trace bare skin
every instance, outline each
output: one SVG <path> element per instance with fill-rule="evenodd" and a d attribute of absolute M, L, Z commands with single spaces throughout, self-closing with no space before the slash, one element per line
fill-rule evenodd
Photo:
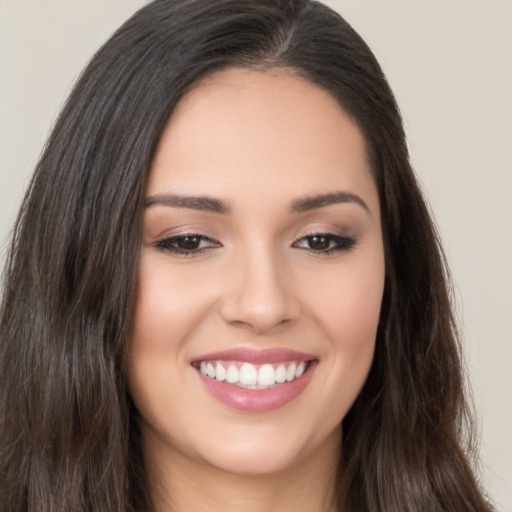
<path fill-rule="evenodd" d="M 157 500 L 157 511 L 162 512 L 211 512 L 232 511 L 265 512 L 269 510 L 277 510 L 285 512 L 335 512 L 332 502 L 334 477 L 337 461 L 333 456 L 329 446 L 326 444 L 321 447 L 325 453 L 320 452 L 279 473 L 257 475 L 219 471 L 215 467 L 192 464 L 178 452 L 172 455 L 177 457 L 169 464 L 169 457 L 147 452 L 147 456 L 156 466 L 158 475 L 165 475 L 165 482 L 157 475 L 153 480 L 153 493 Z M 312 467 L 318 467 L 313 458 L 323 455 L 324 464 L 319 470 L 311 471 Z M 333 435 L 333 444 L 339 440 Z"/>
<path fill-rule="evenodd" d="M 144 244 L 139 271 L 139 285 L 128 375 L 131 394 L 139 411 L 144 453 L 158 512 L 263 512 L 269 511 L 330 512 L 341 443 L 341 422 L 362 388 L 372 361 L 384 283 L 384 261 L 378 193 L 367 162 L 363 137 L 358 128 L 329 94 L 286 71 L 261 72 L 233 69 L 207 77 L 181 100 L 171 117 L 161 139 L 150 170 L 143 227 Z M 303 375 L 295 372 L 289 381 L 242 393 L 256 397 L 252 406 L 236 406 L 224 397 L 239 391 L 241 382 L 230 384 L 219 373 L 205 374 L 199 364 L 211 351 L 246 350 L 261 354 L 267 351 L 297 351 L 308 356 Z M 277 405 L 261 406 L 265 393 L 293 389 L 295 381 L 305 383 L 298 392 Z M 213 361 L 213 366 L 229 367 L 234 361 Z M 222 390 L 221 398 L 211 392 L 211 385 Z"/>

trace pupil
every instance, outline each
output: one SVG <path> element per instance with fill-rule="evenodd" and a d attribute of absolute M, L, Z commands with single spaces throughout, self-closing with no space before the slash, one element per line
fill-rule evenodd
<path fill-rule="evenodd" d="M 308 240 L 309 245 L 311 249 L 318 250 L 326 250 L 329 248 L 330 240 L 325 236 L 311 236 Z"/>
<path fill-rule="evenodd" d="M 178 245 L 180 249 L 187 250 L 194 250 L 198 248 L 200 241 L 199 237 L 195 236 L 186 236 L 178 241 Z"/>

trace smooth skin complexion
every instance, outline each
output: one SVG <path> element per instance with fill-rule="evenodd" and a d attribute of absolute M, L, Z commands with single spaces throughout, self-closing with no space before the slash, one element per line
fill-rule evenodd
<path fill-rule="evenodd" d="M 132 395 L 140 414 L 144 454 L 148 465 L 156 503 L 160 512 L 246 511 L 317 512 L 329 511 L 342 434 L 340 424 L 364 383 L 372 361 L 384 283 L 385 270 L 378 193 L 366 159 L 364 138 L 356 125 L 328 93 L 285 70 L 266 72 L 236 69 L 219 72 L 202 80 L 181 100 L 165 128 L 150 169 L 143 227 L 143 247 L 128 379 Z M 272 368 L 291 366 L 294 353 L 299 352 L 307 362 L 303 376 L 262 389 L 247 389 L 201 374 L 200 361 L 240 368 L 244 363 L 242 353 L 258 371 L 268 354 Z M 212 353 L 234 349 L 225 360 Z"/>

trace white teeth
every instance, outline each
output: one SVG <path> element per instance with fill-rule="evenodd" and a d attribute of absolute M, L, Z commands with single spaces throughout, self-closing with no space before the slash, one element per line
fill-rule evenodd
<path fill-rule="evenodd" d="M 302 376 L 309 365 L 305 362 L 298 363 L 294 362 L 277 364 L 277 366 L 268 363 L 259 366 L 248 363 L 231 364 L 226 368 L 225 364 L 221 361 L 201 361 L 198 368 L 201 374 L 205 375 L 220 382 L 226 381 L 227 383 L 234 384 L 249 389 L 267 389 L 277 384 L 281 384 L 285 382 L 290 382 Z"/>
<path fill-rule="evenodd" d="M 211 363 L 208 363 L 207 366 L 207 373 L 208 377 L 215 378 L 215 369 Z"/>
<path fill-rule="evenodd" d="M 260 368 L 258 372 L 258 384 L 262 386 L 270 386 L 275 384 L 275 371 L 272 365 L 268 364 L 263 364 Z"/>
<path fill-rule="evenodd" d="M 296 365 L 295 363 L 291 363 L 286 372 L 286 380 L 288 381 L 292 381 L 295 377 L 296 369 Z"/>
<path fill-rule="evenodd" d="M 285 382 L 286 378 L 286 367 L 282 364 L 280 365 L 279 365 L 275 371 L 275 382 L 277 383 L 281 383 Z"/>
<path fill-rule="evenodd" d="M 226 371 L 224 367 L 220 364 L 217 364 L 215 368 L 215 373 L 216 373 L 215 377 L 218 381 L 222 381 L 226 380 Z"/>
<path fill-rule="evenodd" d="M 304 362 L 301 362 L 297 368 L 296 372 L 295 377 L 298 378 L 304 373 L 305 369 L 306 366 Z"/>
<path fill-rule="evenodd" d="M 237 367 L 233 365 L 230 365 L 227 370 L 226 375 L 226 381 L 229 383 L 237 383 L 239 380 L 239 372 Z"/>
<path fill-rule="evenodd" d="M 258 373 L 255 366 L 249 363 L 244 363 L 241 367 L 239 373 L 239 380 L 240 384 L 245 385 L 255 385 L 257 382 Z"/>

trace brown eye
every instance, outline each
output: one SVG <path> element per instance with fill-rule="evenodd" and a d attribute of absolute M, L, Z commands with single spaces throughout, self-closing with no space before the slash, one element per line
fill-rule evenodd
<path fill-rule="evenodd" d="M 192 235 L 194 236 L 187 236 L 175 239 L 175 246 L 179 249 L 186 251 L 193 251 L 199 248 L 202 239 L 198 236 Z"/>
<path fill-rule="evenodd" d="M 314 235 L 306 237 L 307 242 L 309 246 L 309 248 L 315 251 L 324 251 L 329 249 L 331 245 L 332 241 L 331 237 L 324 235 Z"/>

